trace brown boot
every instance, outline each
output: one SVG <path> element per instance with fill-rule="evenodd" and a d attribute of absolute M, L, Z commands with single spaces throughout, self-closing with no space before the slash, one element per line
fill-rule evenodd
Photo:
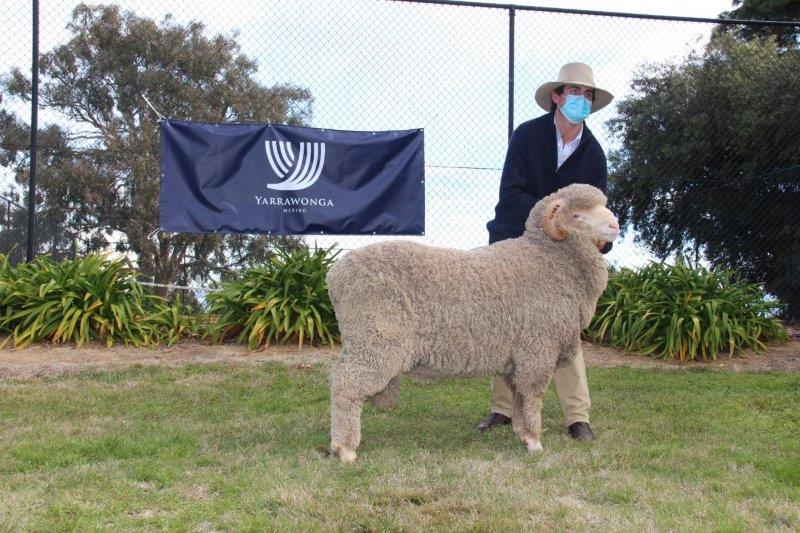
<path fill-rule="evenodd" d="M 483 432 L 491 430 L 495 427 L 501 425 L 506 425 L 511 423 L 511 418 L 502 414 L 498 413 L 492 412 L 484 419 L 478 424 L 477 429 Z"/>

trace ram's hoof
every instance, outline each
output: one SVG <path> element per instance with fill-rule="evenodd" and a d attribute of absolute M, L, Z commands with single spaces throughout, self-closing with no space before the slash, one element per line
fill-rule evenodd
<path fill-rule="evenodd" d="M 524 438 L 523 441 L 527 448 L 528 453 L 534 455 L 539 454 L 543 452 L 543 447 L 540 441 L 536 439 L 530 438 Z"/>
<path fill-rule="evenodd" d="M 344 464 L 350 464 L 355 463 L 357 456 L 355 451 L 346 449 L 345 448 L 341 448 L 338 453 L 340 461 Z"/>
<path fill-rule="evenodd" d="M 355 462 L 357 457 L 355 450 L 351 450 L 342 446 L 331 447 L 331 454 L 337 456 L 343 464 L 351 464 Z"/>

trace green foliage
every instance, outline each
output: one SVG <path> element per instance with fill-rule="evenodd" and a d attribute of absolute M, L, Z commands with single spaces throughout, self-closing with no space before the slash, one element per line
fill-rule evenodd
<path fill-rule="evenodd" d="M 606 290 L 598 301 L 596 313 L 587 331 L 592 341 L 606 341 L 616 348 L 667 359 L 677 358 L 681 361 L 711 358 L 715 360 L 719 352 L 726 351 L 731 355 L 737 350 L 748 347 L 758 351 L 764 348 L 764 340 L 787 340 L 787 334 L 781 323 L 772 314 L 780 304 L 766 301 L 764 292 L 756 285 L 736 280 L 733 272 L 725 270 L 710 271 L 701 267 L 692 267 L 679 260 L 674 266 L 654 262 L 637 271 L 624 269 L 611 275 Z"/>
<path fill-rule="evenodd" d="M 735 269 L 750 282 L 764 283 L 767 291 L 786 303 L 786 316 L 800 318 L 800 177 L 800 138 L 796 126 L 800 121 L 800 52 L 781 49 L 774 40 L 740 41 L 732 35 L 721 35 L 714 39 L 701 54 L 692 53 L 681 64 L 648 65 L 633 77 L 631 96 L 618 102 L 619 116 L 609 122 L 610 131 L 620 140 L 621 148 L 610 154 L 609 202 L 623 228 L 632 223 L 639 238 L 661 259 L 677 252 L 703 257 L 716 267 Z"/>
<path fill-rule="evenodd" d="M 21 348 L 42 340 L 49 340 L 54 343 L 73 342 L 80 346 L 90 340 L 105 341 L 109 347 L 118 342 L 140 346 L 153 346 L 164 342 L 171 344 L 191 330 L 191 319 L 185 315 L 183 306 L 178 302 L 170 306 L 159 296 L 147 293 L 137 281 L 135 272 L 123 260 L 112 260 L 100 255 L 90 255 L 80 259 L 58 262 L 46 257 L 41 257 L 32 262 L 11 266 L 6 256 L 0 255 L 0 330 L 10 335 L 14 346 Z"/>
<path fill-rule="evenodd" d="M 733 0 L 732 4 L 735 9 L 721 13 L 719 17 L 727 19 L 752 20 L 790 21 L 800 21 L 800 0 Z M 719 33 L 733 31 L 743 38 L 748 40 L 773 36 L 782 47 L 796 47 L 798 43 L 798 36 L 800 32 L 800 26 L 739 26 L 727 25 L 719 25 L 715 31 Z"/>
<path fill-rule="evenodd" d="M 262 345 L 267 346 L 275 340 L 284 341 L 295 337 L 302 348 L 303 343 L 327 342 L 333 345 L 340 338 L 333 308 L 328 294 L 325 276 L 339 253 L 330 248 L 311 251 L 306 246 L 290 251 L 281 251 L 270 259 L 266 266 L 247 271 L 241 279 L 223 283 L 223 289 L 208 294 L 207 299 L 210 304 L 207 333 L 215 344 L 234 337 L 239 344 L 245 342 L 252 349 Z"/>
<path fill-rule="evenodd" d="M 165 300 L 158 305 L 155 311 L 146 318 L 147 322 L 157 326 L 159 333 L 158 338 L 160 343 L 170 346 L 184 338 L 199 338 L 204 335 L 205 317 L 202 313 L 195 312 L 191 307 L 184 304 L 181 298 L 177 297 L 174 302 L 170 303 Z"/>

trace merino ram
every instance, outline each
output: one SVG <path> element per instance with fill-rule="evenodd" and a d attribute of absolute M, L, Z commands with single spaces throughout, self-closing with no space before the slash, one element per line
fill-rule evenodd
<path fill-rule="evenodd" d="M 576 184 L 565 187 L 538 202 L 530 212 L 523 236 L 469 251 L 436 248 L 406 241 L 383 242 L 352 251 L 332 267 L 326 278 L 342 336 L 342 352 L 331 371 L 331 452 L 345 462 L 354 462 L 361 437 L 361 415 L 365 400 L 385 409 L 394 405 L 399 393 L 399 374 L 407 372 L 428 377 L 458 377 L 501 374 L 514 394 L 513 430 L 531 453 L 541 451 L 541 399 L 557 365 L 569 361 L 580 348 L 580 334 L 593 317 L 597 300 L 607 284 L 607 265 L 598 249 L 619 235 L 618 221 L 606 206 L 606 196 L 594 186 Z"/>

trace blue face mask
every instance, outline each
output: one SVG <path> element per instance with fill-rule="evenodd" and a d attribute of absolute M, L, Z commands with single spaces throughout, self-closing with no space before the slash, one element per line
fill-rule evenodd
<path fill-rule="evenodd" d="M 566 101 L 560 109 L 567 120 L 573 124 L 578 124 L 584 121 L 589 115 L 591 111 L 591 102 L 583 96 L 579 95 L 566 95 Z"/>

